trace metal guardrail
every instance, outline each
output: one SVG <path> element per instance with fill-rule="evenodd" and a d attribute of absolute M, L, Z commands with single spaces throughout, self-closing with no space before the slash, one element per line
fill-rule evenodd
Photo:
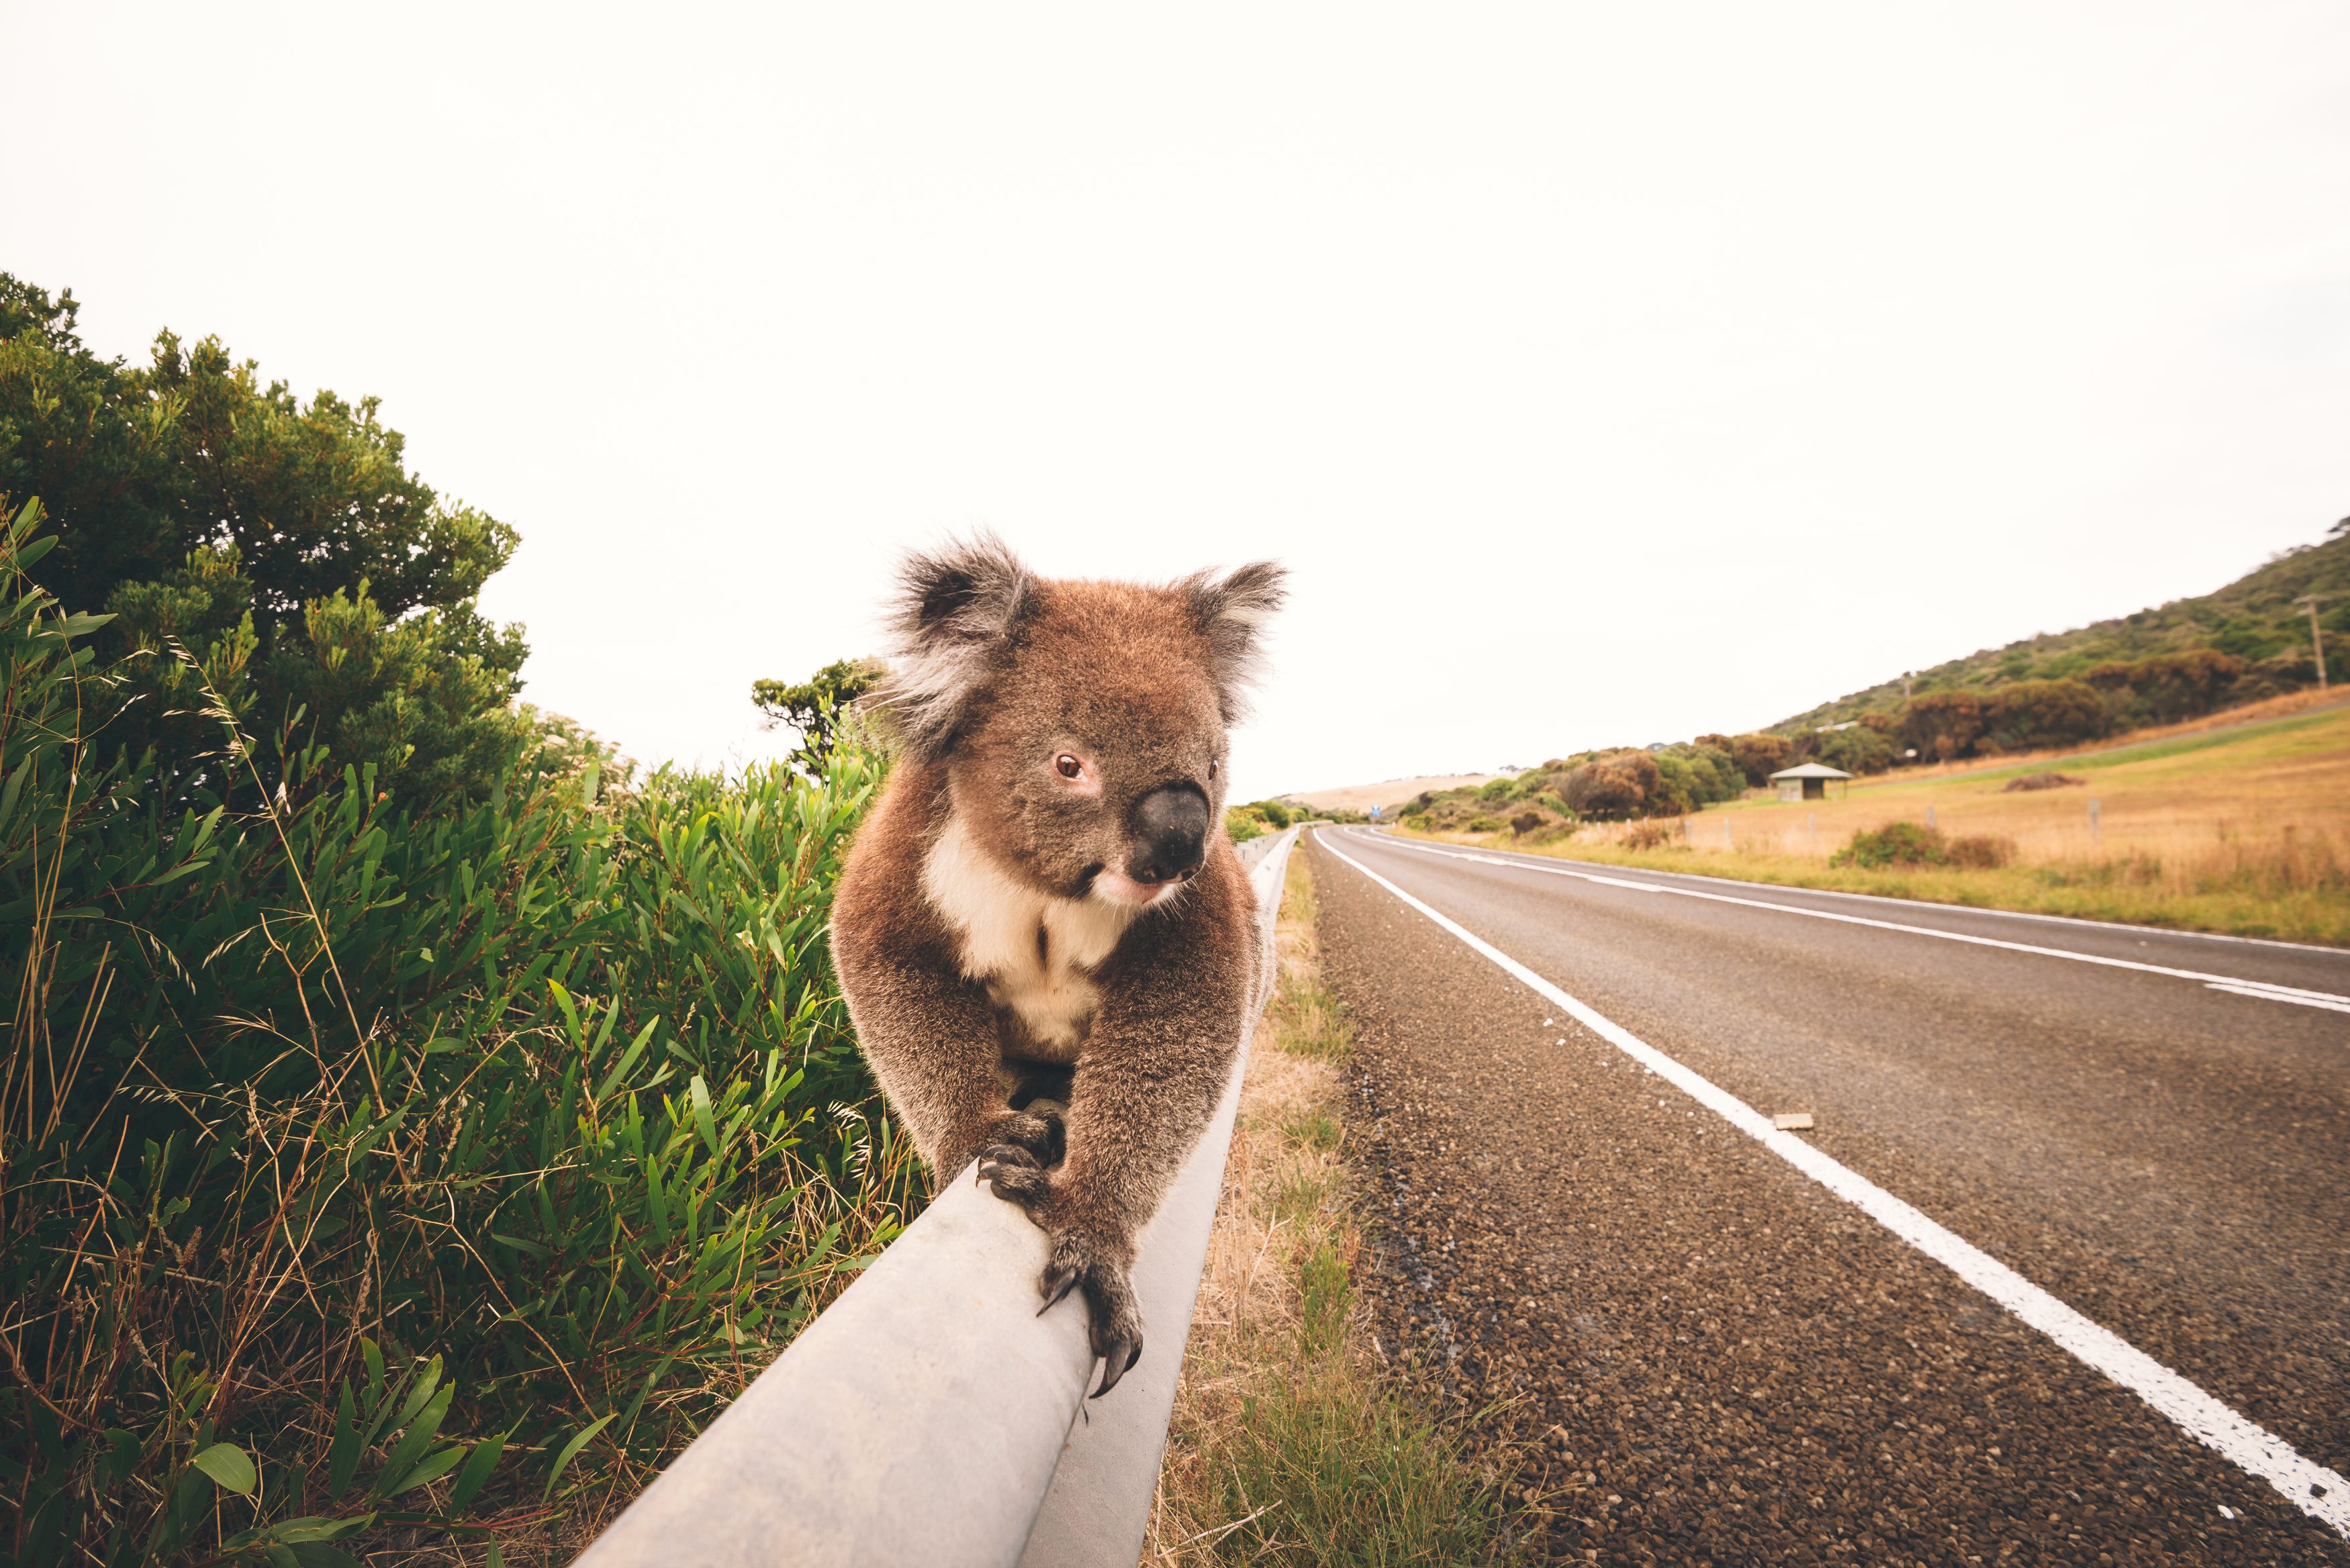
<path fill-rule="evenodd" d="M 1143 1359 L 1107 1399 L 1085 1400 L 1091 1358 L 1081 1297 L 1073 1295 L 1039 1316 L 1035 1306 L 1046 1239 L 1019 1210 L 978 1187 L 968 1166 L 911 1225 L 578 1559 L 580 1568 L 733 1568 L 743 1564 L 874 1568 L 1124 1568 L 1139 1558 L 1245 1068 L 1246 1033 L 1216 1115 L 1139 1243 L 1134 1279 L 1149 1341 Z M 1273 935 L 1286 863 L 1297 828 L 1240 846 L 1252 867 L 1265 947 L 1258 1012 L 1272 991 Z"/>

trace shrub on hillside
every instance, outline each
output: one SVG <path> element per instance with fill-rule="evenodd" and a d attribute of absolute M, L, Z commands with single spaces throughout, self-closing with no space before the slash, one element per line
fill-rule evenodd
<path fill-rule="evenodd" d="M 1621 841 L 1626 847 L 1637 850 L 1648 850 L 1660 847 L 1679 836 L 1659 820 L 1648 819 L 1634 823 L 1626 832 Z"/>
<path fill-rule="evenodd" d="M 1302 815 L 1281 801 L 1268 799 L 1253 803 L 1245 808 L 1255 814 L 1269 826 L 1275 829 L 1284 829 L 1291 826 Z"/>
<path fill-rule="evenodd" d="M 1626 751 L 1604 756 L 1576 767 L 1567 776 L 1563 792 L 1567 804 L 1577 816 L 1597 820 L 1620 820 L 1639 815 L 1661 785 L 1662 775 L 1653 756 L 1642 751 Z"/>
<path fill-rule="evenodd" d="M 2224 705 L 2249 668 L 2248 660 L 2216 649 L 2203 648 L 2157 655 L 2134 661 L 2102 663 L 2084 672 L 2082 680 L 2103 694 L 2115 714 L 2127 725 L 2160 724 L 2199 717 Z"/>
<path fill-rule="evenodd" d="M 1886 772 L 1894 762 L 1894 749 L 1890 741 L 1880 732 L 1865 724 L 1856 724 L 1850 728 L 1818 733 L 1811 749 L 1812 757 L 1825 764 L 1860 776 Z"/>
<path fill-rule="evenodd" d="M 2081 680 L 2026 680 L 1993 689 L 1982 700 L 1983 724 L 1991 738 L 2003 750 L 2054 747 L 2076 744 L 2105 733 L 2109 720 L 2105 699 L 2095 687 Z"/>
<path fill-rule="evenodd" d="M 1648 753 L 1657 773 L 1656 783 L 1649 789 L 1638 815 L 1683 815 L 1696 809 L 1703 797 L 1704 782 L 1688 759 L 1660 751 Z"/>
<path fill-rule="evenodd" d="M 2231 700 L 2251 701 L 2304 688 L 2315 681 L 2315 665 L 2312 649 L 2298 646 L 2253 664 L 2239 680 L 2230 694 Z M 2345 649 L 2329 638 L 2329 673 L 2345 663 Z"/>
<path fill-rule="evenodd" d="M 1705 805 L 1740 797 L 1746 787 L 1743 776 L 1731 756 L 1717 748 L 1702 744 L 1679 743 L 1650 752 L 1660 778 L 1646 805 L 1646 815 L 1682 815 Z"/>
<path fill-rule="evenodd" d="M 1224 815 L 1225 826 L 1228 836 L 1234 843 L 1243 843 L 1262 836 L 1267 831 L 1264 822 L 1256 814 L 1241 807 L 1229 807 Z"/>
<path fill-rule="evenodd" d="M 1946 836 L 1938 828 L 1910 822 L 1896 822 L 1876 831 L 1857 833 L 1846 846 L 1830 857 L 1831 866 L 1852 865 L 1873 869 L 1892 867 L 1946 866 L 1963 868 L 1995 868 L 2012 863 L 2017 848 L 2012 839 L 1993 836 Z"/>
<path fill-rule="evenodd" d="M 1712 747 L 1729 754 L 1742 774 L 1745 783 L 1753 788 L 1766 785 L 1770 774 L 1791 764 L 1794 746 L 1786 737 L 1766 733 L 1750 733 L 1734 736 L 1710 734 L 1698 737 L 1698 745 Z"/>
<path fill-rule="evenodd" d="M 1856 832 L 1847 845 L 1831 855 L 1830 866 L 1856 865 L 1866 868 L 1942 864 L 1948 857 L 1948 841 L 1938 828 L 1903 820 L 1872 831 Z"/>
<path fill-rule="evenodd" d="M 2013 840 L 2002 836 L 1955 836 L 1949 840 L 1947 847 L 1947 864 L 1964 868 L 1996 868 L 2012 864 L 2018 849 Z"/>
<path fill-rule="evenodd" d="M 1732 753 L 1723 748 L 1700 741 L 1668 749 L 1675 753 L 1687 755 L 1695 765 L 1707 774 L 1700 794 L 1702 803 L 1711 804 L 1742 798 L 1749 785 L 1742 769 Z"/>
<path fill-rule="evenodd" d="M 1906 705 L 1901 716 L 1900 740 L 1908 746 L 1916 748 L 1921 760 L 1946 762 L 1970 754 L 1984 725 L 1982 699 L 1973 691 L 1939 691 L 1921 694 Z"/>

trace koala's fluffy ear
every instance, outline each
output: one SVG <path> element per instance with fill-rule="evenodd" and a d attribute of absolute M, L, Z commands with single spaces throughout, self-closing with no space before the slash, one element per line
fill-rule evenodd
<path fill-rule="evenodd" d="M 1259 561 L 1240 567 L 1220 579 L 1206 572 L 1185 580 L 1197 621 L 1208 647 L 1224 722 L 1236 724 L 1247 711 L 1247 690 L 1262 674 L 1263 629 L 1286 598 L 1286 570 L 1275 562 Z"/>
<path fill-rule="evenodd" d="M 899 593 L 887 619 L 893 639 L 891 673 L 879 699 L 890 710 L 905 745 L 917 755 L 934 755 L 942 751 L 964 718 L 972 692 L 991 675 L 997 655 L 1035 603 L 1035 579 L 1002 540 L 984 532 L 967 541 L 954 541 L 934 553 L 910 553 L 899 573 Z"/>

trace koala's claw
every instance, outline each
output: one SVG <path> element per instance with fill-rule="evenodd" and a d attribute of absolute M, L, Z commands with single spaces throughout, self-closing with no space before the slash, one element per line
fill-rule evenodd
<path fill-rule="evenodd" d="M 1110 1339 L 1106 1348 L 1097 1345 L 1097 1349 L 1103 1357 L 1103 1371 L 1099 1386 L 1089 1397 L 1097 1399 L 1107 1394 L 1139 1362 L 1143 1346 L 1138 1332 L 1131 1340 L 1121 1337 Z"/>
<path fill-rule="evenodd" d="M 1008 1113 L 994 1127 L 995 1142 L 1018 1146 L 1040 1166 L 1048 1167 L 1058 1163 L 1066 1149 L 1066 1125 L 1060 1113 L 1048 1106 L 1039 1105 L 1029 1110 Z"/>
<path fill-rule="evenodd" d="M 989 1147 L 979 1158 L 976 1179 L 990 1186 L 997 1197 L 1032 1211 L 1048 1194 L 1049 1179 L 1028 1152 L 1014 1146 L 999 1145 Z"/>
<path fill-rule="evenodd" d="M 1044 1303 L 1037 1311 L 1040 1317 L 1067 1297 L 1078 1283 L 1078 1271 L 1073 1266 L 1050 1266 L 1042 1282 Z"/>
<path fill-rule="evenodd" d="M 1144 1343 L 1141 1318 L 1126 1267 L 1096 1254 L 1091 1245 L 1076 1232 L 1064 1230 L 1055 1235 L 1049 1263 L 1039 1283 L 1047 1311 L 1075 1290 L 1082 1290 L 1087 1305 L 1089 1346 L 1104 1361 L 1100 1383 L 1090 1397 L 1097 1398 L 1110 1391 L 1139 1361 Z"/>

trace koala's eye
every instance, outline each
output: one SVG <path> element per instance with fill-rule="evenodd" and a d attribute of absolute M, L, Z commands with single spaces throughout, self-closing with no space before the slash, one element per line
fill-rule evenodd
<path fill-rule="evenodd" d="M 1081 763 L 1073 754 L 1062 753 L 1056 758 L 1055 766 L 1059 774 L 1066 779 L 1074 780 L 1081 776 L 1083 770 Z"/>

